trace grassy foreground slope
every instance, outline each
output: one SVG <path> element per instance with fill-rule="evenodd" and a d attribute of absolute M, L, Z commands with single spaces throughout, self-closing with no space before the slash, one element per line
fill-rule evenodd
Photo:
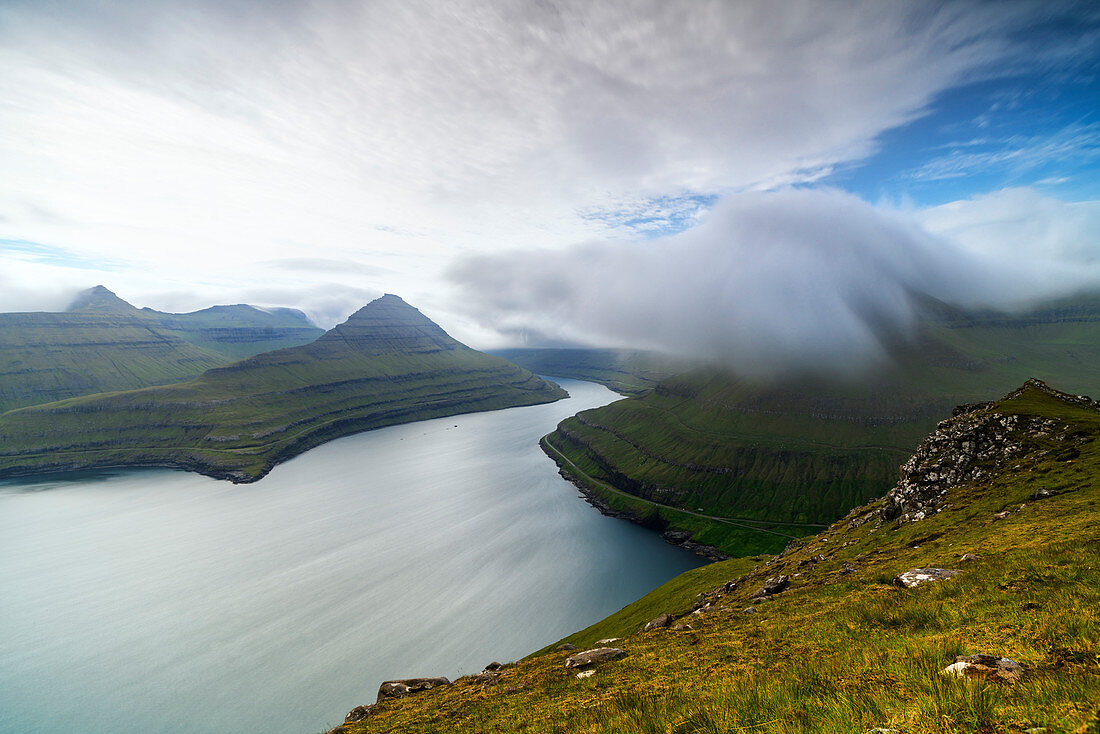
<path fill-rule="evenodd" d="M 285 309 L 270 313 L 248 306 L 221 306 L 189 314 L 170 314 L 134 307 L 100 285 L 82 293 L 67 312 L 0 313 L 0 412 L 81 395 L 167 384 L 194 378 L 206 370 L 263 351 L 308 343 L 323 333 L 298 312 Z"/>
<path fill-rule="evenodd" d="M 596 634 L 612 632 L 626 657 L 581 668 L 595 673 L 582 678 L 563 664 L 571 652 L 542 652 L 492 673 L 460 678 L 452 685 L 375 705 L 363 720 L 336 727 L 341 734 L 479 732 L 684 734 L 890 731 L 905 734 L 960 732 L 1096 732 L 1100 726 L 1100 440 L 1100 408 L 1030 383 L 1001 401 L 953 418 L 922 446 L 922 465 L 908 475 L 940 503 L 927 519 L 898 523 L 884 498 L 856 509 L 823 532 L 769 560 L 736 559 L 687 573 L 592 629 L 567 638 L 590 646 Z M 958 656 L 983 653 L 1010 658 L 1025 666 L 1019 682 L 947 676 L 940 672 Z M 954 578 L 904 589 L 890 582 L 901 572 L 926 566 L 959 570 Z M 692 629 L 640 631 L 641 621 L 668 611 Z M 753 597 L 766 580 L 786 576 L 790 587 L 763 599 Z M 953 483 L 929 472 L 948 465 L 967 469 Z"/>
<path fill-rule="evenodd" d="M 695 540 L 737 556 L 782 547 L 781 536 L 759 537 L 746 548 L 744 534 L 723 523 L 708 523 L 665 509 L 655 510 L 646 500 L 712 515 L 751 521 L 820 523 L 832 521 L 847 509 L 885 491 L 896 478 L 896 469 L 938 419 L 955 404 L 992 399 L 1032 375 L 1085 392 L 1100 389 L 1100 304 L 1085 300 L 1057 304 L 1019 316 L 964 314 L 944 307 L 924 324 L 914 340 L 895 345 L 892 365 L 868 378 L 846 382 L 795 380 L 766 385 L 703 370 L 666 379 L 648 394 L 584 412 L 561 423 L 546 441 L 591 478 L 640 499 L 611 494 L 591 480 L 586 488 L 617 510 L 648 519 L 650 525 L 692 531 Z"/>
<path fill-rule="evenodd" d="M 634 396 L 643 394 L 654 388 L 660 381 L 687 368 L 686 361 L 655 352 L 614 349 L 557 348 L 512 348 L 491 352 L 537 374 L 551 375 L 595 382 L 602 384 L 621 394 Z"/>
<path fill-rule="evenodd" d="M 502 359 L 477 352 L 454 340 L 435 324 L 396 296 L 388 295 L 365 306 L 347 320 L 308 345 L 264 353 L 230 365 L 213 369 L 191 382 L 125 392 L 88 396 L 8 412 L 0 416 L 0 476 L 108 466 L 176 466 L 235 481 L 255 481 L 278 463 L 330 439 L 382 426 L 448 415 L 554 401 L 566 395 L 563 390 Z"/>

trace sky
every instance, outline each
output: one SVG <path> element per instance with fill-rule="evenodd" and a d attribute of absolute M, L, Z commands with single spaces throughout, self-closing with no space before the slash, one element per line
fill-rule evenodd
<path fill-rule="evenodd" d="M 397 293 L 462 340 L 479 348 L 557 343 L 647 347 L 723 359 L 748 372 L 789 359 L 838 361 L 876 353 L 875 325 L 910 325 L 914 292 L 955 303 L 1013 309 L 1100 285 L 1100 4 L 1089 2 L 758 1 L 348 0 L 0 0 L 0 311 L 59 310 L 81 289 L 102 283 L 135 305 L 182 312 L 223 302 L 298 307 L 326 329 L 381 293 Z"/>

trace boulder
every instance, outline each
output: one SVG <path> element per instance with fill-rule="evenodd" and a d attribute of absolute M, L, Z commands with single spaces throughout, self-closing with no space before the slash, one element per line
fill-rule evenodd
<path fill-rule="evenodd" d="M 960 556 L 960 561 L 965 562 L 971 562 L 975 561 L 980 560 L 980 556 L 970 553 L 966 553 Z"/>
<path fill-rule="evenodd" d="M 576 678 L 583 679 L 591 676 L 595 674 L 595 670 L 590 668 L 589 670 L 583 671 L 576 674 Z"/>
<path fill-rule="evenodd" d="M 944 580 L 955 576 L 961 572 L 959 570 L 936 568 L 914 568 L 900 574 L 893 579 L 894 585 L 904 588 L 912 588 L 927 582 Z"/>
<path fill-rule="evenodd" d="M 1046 487 L 1040 487 L 1034 492 L 1033 498 L 1037 500 L 1054 496 L 1058 493 L 1057 492 Z"/>
<path fill-rule="evenodd" d="M 377 701 L 392 698 L 401 698 L 434 688 L 434 687 L 450 685 L 450 680 L 445 677 L 433 677 L 431 678 L 415 678 L 386 681 L 381 684 L 378 691 Z"/>
<path fill-rule="evenodd" d="M 485 666 L 484 671 L 490 672 L 500 670 L 504 666 L 498 662 L 494 661 Z"/>
<path fill-rule="evenodd" d="M 606 638 L 597 640 L 596 644 L 604 646 L 609 645 L 622 639 L 622 638 L 616 637 L 611 638 Z"/>
<path fill-rule="evenodd" d="M 1023 667 L 1015 661 L 1009 659 L 987 654 L 978 654 L 967 656 L 956 656 L 956 662 L 942 670 L 940 674 L 958 677 L 973 677 L 997 680 L 1013 683 L 1019 679 L 1023 672 Z"/>
<path fill-rule="evenodd" d="M 623 650 L 616 648 L 602 647 L 585 651 L 569 657 L 565 662 L 565 667 L 570 668 L 574 668 L 605 661 L 614 660 L 624 657 L 626 654 Z"/>
<path fill-rule="evenodd" d="M 785 575 L 778 575 L 780 576 L 771 577 L 766 580 L 760 589 L 758 589 L 751 597 L 757 599 L 767 597 L 779 593 L 788 587 L 789 583 L 789 576 Z"/>
<path fill-rule="evenodd" d="M 671 614 L 665 613 L 653 619 L 644 626 L 642 631 L 647 632 L 656 629 L 669 627 L 674 620 Z"/>
<path fill-rule="evenodd" d="M 563 643 L 555 647 L 553 651 L 557 652 L 562 651 L 572 651 L 578 649 L 575 645 L 568 643 Z"/>
<path fill-rule="evenodd" d="M 757 611 L 754 607 L 750 606 L 743 609 L 742 612 L 748 614 L 753 614 L 757 613 Z"/>
<path fill-rule="evenodd" d="M 673 631 L 685 631 L 694 629 L 690 625 L 684 624 L 678 624 L 669 628 Z"/>
<path fill-rule="evenodd" d="M 361 705 L 352 709 L 345 717 L 345 723 L 354 723 L 363 720 L 368 716 L 374 705 Z"/>

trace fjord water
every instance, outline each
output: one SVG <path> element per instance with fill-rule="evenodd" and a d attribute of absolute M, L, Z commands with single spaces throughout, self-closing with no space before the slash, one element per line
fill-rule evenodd
<path fill-rule="evenodd" d="M 701 560 L 631 524 L 602 516 L 583 502 L 536 445 L 564 416 L 617 399 L 615 393 L 591 383 L 557 379 L 572 396 L 556 403 L 395 426 L 333 441 L 280 466 L 258 483 L 238 486 L 179 471 L 143 469 L 0 483 L 0 732 L 165 732 L 195 734 L 256 731 L 307 734 L 333 726 L 355 705 L 372 702 L 379 682 L 389 678 L 473 673 L 492 660 L 513 660 L 609 614 Z"/>

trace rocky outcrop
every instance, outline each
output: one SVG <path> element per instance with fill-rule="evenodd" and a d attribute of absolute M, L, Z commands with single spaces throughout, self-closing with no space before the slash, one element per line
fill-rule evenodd
<path fill-rule="evenodd" d="M 646 632 L 662 628 L 666 628 L 670 626 L 675 619 L 669 613 L 663 613 L 649 622 L 643 627 L 642 631 Z"/>
<path fill-rule="evenodd" d="M 938 581 L 954 577 L 960 573 L 960 570 L 936 568 L 914 568 L 900 574 L 893 579 L 894 585 L 904 588 L 913 588 L 921 584 L 933 581 Z"/>
<path fill-rule="evenodd" d="M 626 653 L 620 648 L 602 647 L 585 651 L 569 657 L 565 662 L 565 668 L 575 668 L 606 661 L 614 660 L 625 657 Z"/>
<path fill-rule="evenodd" d="M 789 576 L 785 575 L 776 576 L 768 578 L 764 583 L 752 596 L 753 599 L 763 599 L 781 592 L 787 588 L 789 584 Z"/>
<path fill-rule="evenodd" d="M 912 457 L 901 467 L 899 483 L 886 495 L 880 514 L 885 520 L 895 520 L 900 524 L 919 521 L 943 509 L 943 498 L 950 488 L 967 482 L 981 479 L 1012 460 L 1018 460 L 1034 449 L 1033 439 L 1049 436 L 1061 427 L 1054 419 L 998 413 L 992 403 L 978 403 L 959 406 L 954 410 L 952 418 L 939 423 L 936 430 L 922 442 Z M 1040 381 L 1032 379 L 1005 398 L 1010 399 L 1029 389 L 1039 390 L 1063 400 L 1093 407 L 1097 404 L 1086 396 L 1069 396 L 1054 390 Z"/>
<path fill-rule="evenodd" d="M 391 698 L 402 698 L 431 689 L 436 687 L 450 685 L 451 681 L 445 677 L 433 677 L 431 678 L 415 678 L 386 681 L 381 684 L 378 691 L 376 702 Z"/>
<path fill-rule="evenodd" d="M 959 677 L 970 677 L 1014 683 L 1023 675 L 1023 667 L 1014 660 L 987 654 L 977 654 L 968 656 L 956 656 L 956 662 L 940 671 L 943 675 Z"/>

